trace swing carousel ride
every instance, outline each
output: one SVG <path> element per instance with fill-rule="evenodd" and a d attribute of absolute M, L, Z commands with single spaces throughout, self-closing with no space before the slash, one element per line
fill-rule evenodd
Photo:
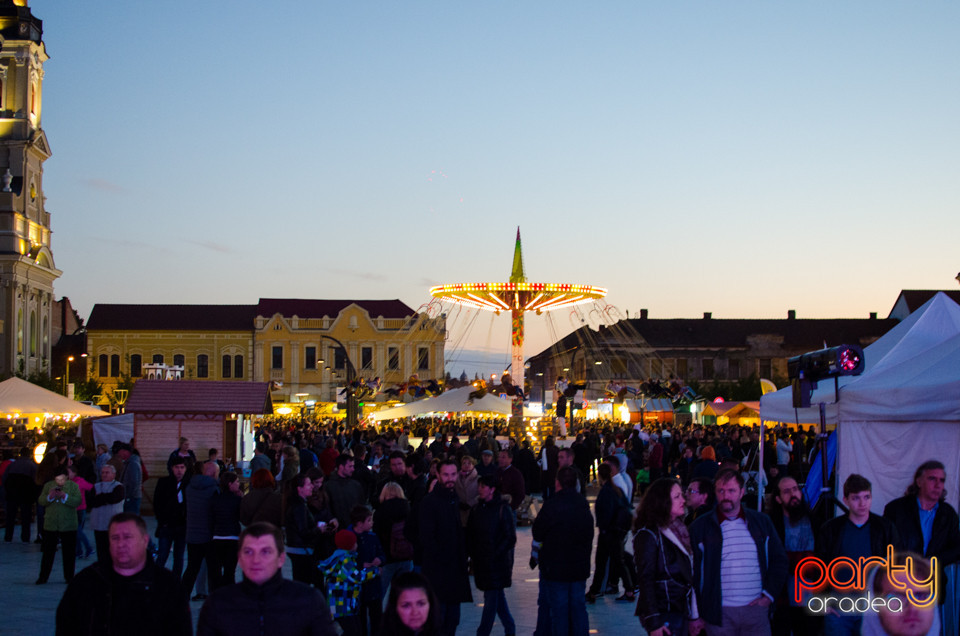
<path fill-rule="evenodd" d="M 503 374 L 500 390 L 514 398 L 514 412 L 522 417 L 522 405 L 524 398 L 524 315 L 528 312 L 543 313 L 584 303 L 594 302 L 606 296 L 607 290 L 599 287 L 564 283 L 529 283 L 524 272 L 520 232 L 518 226 L 511 274 L 508 282 L 460 283 L 436 286 L 430 289 L 431 297 L 440 301 L 493 312 L 497 315 L 502 311 L 509 311 L 512 317 L 510 374 Z"/>

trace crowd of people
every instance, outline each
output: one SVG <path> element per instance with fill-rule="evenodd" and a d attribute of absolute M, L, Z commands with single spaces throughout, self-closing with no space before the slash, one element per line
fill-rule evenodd
<path fill-rule="evenodd" d="M 512 583 L 518 523 L 532 523 L 531 567 L 540 570 L 536 636 L 583 636 L 589 632 L 587 606 L 605 595 L 635 607 L 639 621 L 650 636 L 854 634 L 916 636 L 941 633 L 939 605 L 906 602 L 926 591 L 942 599 L 943 587 L 923 587 L 923 575 L 960 560 L 960 519 L 944 498 L 945 466 L 934 460 L 919 466 L 903 497 L 887 504 L 881 516 L 871 512 L 871 482 L 853 474 L 842 483 L 842 502 L 824 500 L 811 510 L 801 489 L 817 446 L 813 429 L 774 429 L 761 445 L 758 429 L 735 426 L 618 426 L 586 422 L 561 444 L 549 436 L 536 452 L 529 441 L 512 439 L 494 422 L 419 421 L 408 426 L 345 429 L 330 422 L 267 420 L 256 430 L 256 448 L 245 480 L 212 448 L 199 457 L 183 437 L 150 494 L 157 528 L 151 537 L 140 514 L 145 473 L 135 448 L 121 442 L 88 455 L 82 444 L 57 443 L 38 466 L 27 449 L 0 464 L 6 503 L 6 541 L 12 541 L 19 517 L 22 541 L 30 541 L 34 505 L 43 553 L 38 585 L 50 579 L 59 544 L 67 588 L 56 617 L 58 634 L 115 633 L 137 620 L 145 633 L 191 633 L 190 600 L 201 602 L 198 634 L 455 634 L 461 626 L 461 603 L 473 601 L 474 586 L 484 596 L 477 636 L 489 635 L 498 621 L 505 634 L 517 633 L 505 591 Z M 795 569 L 814 556 L 824 563 L 887 558 L 892 545 L 899 560 L 911 555 L 917 576 L 903 584 L 879 574 L 862 583 L 877 597 L 902 599 L 902 611 L 855 612 L 851 590 L 796 586 Z M 760 483 L 770 483 L 766 509 L 756 512 L 746 499 Z M 74 576 L 76 559 L 91 556 L 95 545 L 96 562 Z M 293 580 L 284 580 L 279 572 L 289 557 Z M 839 567 L 831 571 L 835 584 L 851 574 Z M 88 523 L 95 535 L 92 546 L 83 529 Z"/>

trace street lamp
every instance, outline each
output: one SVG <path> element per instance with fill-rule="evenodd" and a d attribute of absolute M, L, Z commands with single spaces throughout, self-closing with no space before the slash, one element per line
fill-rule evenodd
<path fill-rule="evenodd" d="M 357 376 L 355 367 L 350 359 L 348 351 L 344 344 L 337 339 L 329 335 L 321 334 L 321 339 L 327 339 L 333 342 L 343 350 L 347 369 L 346 387 L 347 395 L 347 412 L 346 419 L 348 424 L 357 425 L 357 405 L 355 397 L 354 389 L 352 385 Z M 322 359 L 319 364 L 323 363 Z"/>
<path fill-rule="evenodd" d="M 69 381 L 70 373 L 70 364 L 76 359 L 72 354 L 66 358 L 66 362 L 64 378 L 65 379 L 64 386 L 64 395 L 72 399 L 72 396 L 69 395 L 70 379 Z M 83 353 L 79 355 L 82 358 L 86 358 L 88 354 Z"/>

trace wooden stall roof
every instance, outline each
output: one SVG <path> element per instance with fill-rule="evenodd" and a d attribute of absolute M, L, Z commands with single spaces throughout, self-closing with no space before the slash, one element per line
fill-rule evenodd
<path fill-rule="evenodd" d="M 174 413 L 269 414 L 273 412 L 268 383 L 263 382 L 212 381 L 198 380 L 137 380 L 125 407 L 126 412 L 141 413 Z"/>

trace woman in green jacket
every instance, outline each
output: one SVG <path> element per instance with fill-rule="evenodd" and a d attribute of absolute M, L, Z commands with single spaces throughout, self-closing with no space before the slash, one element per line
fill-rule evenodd
<path fill-rule="evenodd" d="M 61 466 L 56 469 L 54 479 L 45 483 L 37 503 L 45 508 L 43 531 L 41 570 L 36 584 L 45 584 L 52 570 L 58 542 L 62 545 L 64 577 L 67 583 L 71 582 L 75 569 L 78 519 L 76 510 L 81 500 L 80 490 L 76 483 L 69 481 L 66 468 Z"/>

